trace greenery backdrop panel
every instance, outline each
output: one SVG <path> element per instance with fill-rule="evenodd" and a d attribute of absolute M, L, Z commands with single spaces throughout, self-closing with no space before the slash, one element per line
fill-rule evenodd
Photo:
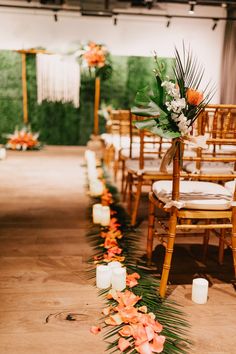
<path fill-rule="evenodd" d="M 0 133 L 2 134 L 12 132 L 14 129 L 16 124 L 23 121 L 22 98 L 21 66 L 21 57 L 18 52 L 6 51 L 0 51 Z"/>
<path fill-rule="evenodd" d="M 80 103 L 80 108 L 75 108 L 71 103 L 53 102 L 44 101 L 40 106 L 37 103 L 36 64 L 36 56 L 31 54 L 27 56 L 27 81 L 28 101 L 29 121 L 33 131 L 40 131 L 40 140 L 46 144 L 57 145 L 85 145 L 93 131 L 94 99 L 94 78 L 90 76 L 88 72 L 81 72 Z M 154 80 L 153 70 L 154 66 L 154 62 L 153 58 L 147 57 L 138 57 L 112 56 L 112 63 L 113 71 L 111 77 L 107 80 L 101 82 L 101 104 L 110 105 L 115 109 L 125 109 L 129 108 L 133 105 L 135 96 L 137 90 L 149 84 Z M 23 125 L 22 98 L 21 67 L 21 54 L 9 51 L 0 51 L 0 134 L 0 141 L 5 142 L 1 134 L 13 132 L 14 128 Z M 162 59 L 163 64 L 168 72 L 173 59 Z M 105 132 L 105 120 L 100 117 L 100 132 Z"/>

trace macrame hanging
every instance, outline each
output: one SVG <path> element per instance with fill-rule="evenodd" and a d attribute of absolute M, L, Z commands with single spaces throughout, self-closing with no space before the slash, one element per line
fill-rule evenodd
<path fill-rule="evenodd" d="M 74 57 L 70 56 L 55 55 L 43 54 L 37 54 L 37 100 L 40 105 L 43 100 L 51 101 L 53 102 L 60 101 L 64 103 L 67 102 L 72 102 L 75 107 L 79 107 L 80 74 L 80 68 Z"/>

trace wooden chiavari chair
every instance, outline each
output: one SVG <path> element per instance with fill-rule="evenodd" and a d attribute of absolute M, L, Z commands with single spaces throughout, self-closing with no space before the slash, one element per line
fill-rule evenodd
<path fill-rule="evenodd" d="M 110 117 L 106 125 L 106 133 L 101 136 L 103 140 L 105 145 L 105 149 L 104 160 L 107 165 L 110 166 L 110 164 L 116 160 L 118 155 L 121 148 L 129 146 L 129 133 L 130 111 L 128 110 L 111 110 Z"/>
<path fill-rule="evenodd" d="M 176 234 L 178 230 L 206 230 L 204 237 L 204 247 L 208 244 L 209 234 L 210 230 L 225 230 L 229 229 L 232 231 L 230 245 L 232 249 L 235 274 L 236 276 L 236 194 L 235 187 L 233 192 L 214 182 L 225 181 L 236 178 L 236 173 L 228 174 L 223 172 L 215 174 L 198 174 L 190 173 L 186 176 L 185 172 L 183 176 L 185 180 L 181 180 L 180 158 L 181 146 L 181 140 L 176 140 L 177 147 L 173 162 L 173 181 L 158 181 L 153 184 L 152 190 L 149 194 L 149 214 L 147 244 L 147 254 L 148 264 L 151 264 L 155 219 L 155 207 L 165 210 L 169 217 L 167 237 L 167 241 L 164 245 L 166 250 L 160 285 L 160 295 L 164 298 L 166 291 Z M 211 157 L 201 157 L 201 162 L 215 163 L 216 162 L 236 162 L 236 156 L 229 156 Z M 226 241 L 224 237 L 225 233 L 220 232 L 220 247 L 219 258 L 222 251 L 223 245 Z M 226 139 L 218 139 L 217 143 L 224 146 Z M 192 161 L 199 161 L 199 157 L 191 157 Z M 194 220 L 194 224 L 190 222 Z"/>
<path fill-rule="evenodd" d="M 227 164 L 220 162 L 218 164 L 210 165 L 206 162 L 201 161 L 201 157 L 208 156 L 217 156 L 236 155 L 236 146 L 234 143 L 234 139 L 236 139 L 236 105 L 207 105 L 198 117 L 196 131 L 197 135 L 203 135 L 207 137 L 208 141 L 208 149 L 197 149 L 196 154 L 200 159 L 194 163 L 185 163 L 184 167 L 186 171 L 191 173 L 195 171 L 197 173 L 203 172 L 208 173 L 213 172 L 214 173 L 224 170 L 232 171 L 236 170 L 236 163 L 233 167 L 233 163 Z"/>
<path fill-rule="evenodd" d="M 166 141 L 163 142 L 163 139 L 157 136 L 147 132 L 143 130 L 139 130 L 139 135 L 140 141 L 138 145 L 138 158 L 130 158 L 125 161 L 124 169 L 126 173 L 126 186 L 124 192 L 124 202 L 128 194 L 128 210 L 131 215 L 131 226 L 136 224 L 138 210 L 143 186 L 147 186 L 151 187 L 152 183 L 157 180 L 170 179 L 172 178 L 172 174 L 171 170 L 168 172 L 160 172 L 161 159 L 162 155 L 171 144 L 170 142 Z M 134 195 L 134 203 L 132 203 L 132 198 Z M 133 119 L 140 119 L 134 116 Z M 133 193 L 133 188 L 135 188 L 135 193 Z"/>

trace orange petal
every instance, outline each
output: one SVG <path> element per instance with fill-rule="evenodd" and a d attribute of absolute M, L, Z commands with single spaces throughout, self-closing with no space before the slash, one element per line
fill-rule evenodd
<path fill-rule="evenodd" d="M 163 330 L 163 326 L 157 321 L 155 321 L 155 324 L 153 326 L 154 331 L 158 333 L 159 333 Z"/>
<path fill-rule="evenodd" d="M 153 352 L 156 353 L 161 353 L 163 350 L 163 346 L 165 341 L 165 337 L 161 335 L 155 335 L 154 340 L 153 338 L 153 343 L 151 347 Z"/>
<path fill-rule="evenodd" d="M 118 347 L 121 352 L 125 351 L 130 345 L 129 341 L 123 338 L 120 338 L 118 342 Z"/>
<path fill-rule="evenodd" d="M 99 326 L 93 326 L 90 328 L 90 332 L 93 334 L 97 334 L 101 331 L 101 327 Z"/>
<path fill-rule="evenodd" d="M 112 309 L 112 307 L 110 306 L 105 308 L 102 310 L 102 312 L 105 316 L 109 315 Z"/>
<path fill-rule="evenodd" d="M 137 353 L 144 354 L 152 354 L 152 350 L 150 345 L 148 341 L 145 342 L 140 345 L 135 347 L 135 349 L 139 352 Z"/>
<path fill-rule="evenodd" d="M 132 336 L 133 331 L 131 326 L 130 325 L 126 325 L 122 327 L 122 328 L 119 332 L 120 335 L 123 336 L 127 337 Z"/>
<path fill-rule="evenodd" d="M 105 323 L 109 325 L 116 326 L 122 324 L 123 322 L 119 314 L 118 313 L 113 315 L 111 315 L 107 320 L 106 318 Z"/>
<path fill-rule="evenodd" d="M 154 328 L 153 330 L 152 326 L 149 325 L 145 327 L 146 334 L 149 342 L 152 340 L 153 340 L 153 339 L 155 335 Z"/>
<path fill-rule="evenodd" d="M 116 290 L 112 289 L 110 289 L 107 295 L 107 299 L 112 299 L 117 300 L 118 298 L 118 294 Z"/>
<path fill-rule="evenodd" d="M 147 306 L 142 306 L 138 308 L 139 311 L 146 314 L 147 312 Z"/>

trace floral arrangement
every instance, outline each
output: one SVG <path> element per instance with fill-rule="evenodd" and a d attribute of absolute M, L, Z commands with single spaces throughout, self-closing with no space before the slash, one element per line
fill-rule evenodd
<path fill-rule="evenodd" d="M 89 67 L 103 67 L 105 64 L 106 60 L 107 50 L 105 46 L 98 44 L 97 44 L 93 42 L 89 42 L 87 51 L 83 54 L 83 59 L 85 59 L 86 60 Z"/>
<path fill-rule="evenodd" d="M 126 288 L 122 291 L 118 291 L 111 288 L 105 289 L 100 292 L 106 299 L 107 305 L 102 312 L 103 315 L 102 324 L 92 326 L 90 330 L 92 334 L 96 334 L 100 333 L 102 329 L 106 329 L 105 340 L 109 342 L 108 349 L 111 353 L 116 352 L 148 354 L 157 353 L 187 353 L 186 347 L 187 341 L 184 334 L 187 324 L 182 317 L 182 313 L 171 303 L 166 299 L 164 300 L 158 297 L 157 290 L 159 285 L 158 281 L 147 272 L 143 267 L 136 264 L 137 254 L 137 233 L 132 229 L 130 229 L 127 215 L 124 209 L 119 205 L 117 191 L 107 183 L 103 176 L 104 187 L 101 196 L 94 199 L 94 203 L 100 202 L 104 206 L 109 206 L 111 211 L 111 216 L 109 225 L 105 227 L 94 227 L 94 232 L 90 231 L 88 235 L 93 245 L 96 244 L 96 254 L 92 260 L 92 264 L 99 265 L 117 261 L 126 267 L 127 274 L 126 279 Z M 91 274 L 94 276 L 94 267 Z"/>
<path fill-rule="evenodd" d="M 82 52 L 81 57 L 83 62 L 85 62 L 91 73 L 93 69 L 95 72 L 95 77 L 99 76 L 103 78 L 103 79 L 107 79 L 111 75 L 112 69 L 110 55 L 107 49 L 104 45 L 95 43 L 90 41 L 87 45 L 82 48 Z"/>
<path fill-rule="evenodd" d="M 169 138 L 188 137 L 192 129 L 194 123 L 200 113 L 211 98 L 211 90 L 207 92 L 209 85 L 202 91 L 199 87 L 204 73 L 203 68 L 199 65 L 196 58 L 192 54 L 190 50 L 187 51 L 183 45 L 183 59 L 177 49 L 175 49 L 175 62 L 171 77 L 165 75 L 156 55 L 155 54 L 156 69 L 154 70 L 156 78 L 156 85 L 152 93 L 148 86 L 137 92 L 135 103 L 136 106 L 131 110 L 137 116 L 152 117 L 135 123 L 138 128 L 142 129 L 146 129 L 165 138 Z"/>
<path fill-rule="evenodd" d="M 20 130 L 16 129 L 15 130 L 13 134 L 7 134 L 6 137 L 8 139 L 6 144 L 6 148 L 8 149 L 15 150 L 24 150 L 22 151 L 29 150 L 36 150 L 41 148 L 41 145 L 39 141 L 38 142 L 39 133 L 33 133 L 29 127 L 24 127 Z"/>

